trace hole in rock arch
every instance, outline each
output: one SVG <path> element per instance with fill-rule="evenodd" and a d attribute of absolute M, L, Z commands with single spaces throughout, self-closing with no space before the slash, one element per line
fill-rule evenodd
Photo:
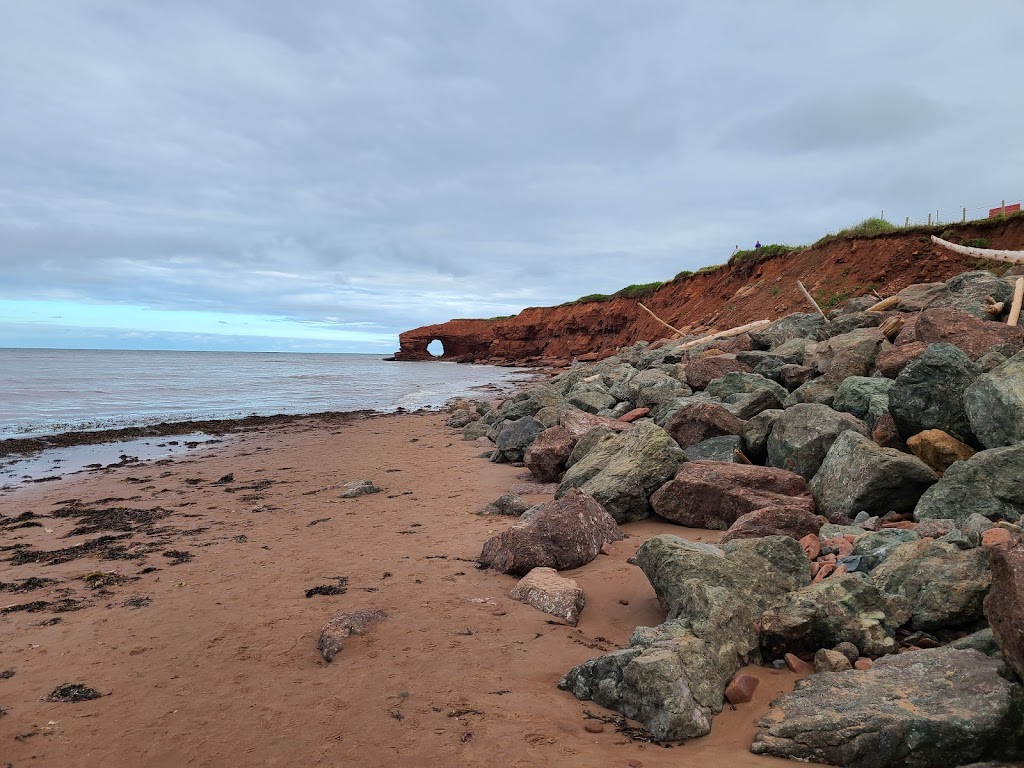
<path fill-rule="evenodd" d="M 428 353 L 435 357 L 442 357 L 444 353 L 444 347 L 441 341 L 437 339 L 435 339 L 428 344 L 427 349 Z"/>

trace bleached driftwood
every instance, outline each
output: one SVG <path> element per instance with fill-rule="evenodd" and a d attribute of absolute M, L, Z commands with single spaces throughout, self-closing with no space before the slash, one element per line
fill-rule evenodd
<path fill-rule="evenodd" d="M 1018 277 L 1016 282 L 1010 313 L 1006 324 L 1012 326 L 1016 326 L 1019 320 L 1022 308 L 1022 303 L 1024 303 L 1024 277 Z"/>
<path fill-rule="evenodd" d="M 879 326 L 879 330 L 889 341 L 893 341 L 902 329 L 905 324 L 905 319 L 898 315 L 887 319 Z"/>
<path fill-rule="evenodd" d="M 986 312 L 994 318 L 1000 317 L 1003 313 L 1006 307 L 1004 302 L 996 302 L 992 296 L 987 296 L 986 299 L 987 306 L 986 307 Z"/>
<path fill-rule="evenodd" d="M 810 293 L 807 290 L 804 286 L 798 279 L 797 284 L 799 289 L 805 297 L 826 322 L 829 321 L 827 317 Z"/>
<path fill-rule="evenodd" d="M 899 296 L 893 295 L 878 302 L 867 309 L 866 311 L 875 312 L 879 312 L 888 310 L 897 306 L 900 302 Z"/>
<path fill-rule="evenodd" d="M 642 309 L 656 321 L 663 326 L 674 332 L 675 336 L 672 338 L 680 337 L 685 335 L 682 331 L 672 326 L 660 318 L 642 303 L 638 301 L 637 304 Z"/>
<path fill-rule="evenodd" d="M 677 350 L 685 350 L 712 341 L 733 337 L 749 331 L 756 330 L 769 324 L 770 320 L 759 320 L 740 326 L 706 336 L 700 338 L 680 345 L 675 348 Z"/>
<path fill-rule="evenodd" d="M 1024 251 L 1002 250 L 978 248 L 955 244 L 933 235 L 930 239 L 937 244 L 950 250 L 963 255 L 1017 264 L 1024 264 Z"/>

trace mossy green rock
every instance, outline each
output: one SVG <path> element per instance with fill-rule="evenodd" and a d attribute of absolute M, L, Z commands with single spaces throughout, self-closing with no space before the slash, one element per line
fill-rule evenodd
<path fill-rule="evenodd" d="M 645 519 L 652 511 L 649 501 L 651 494 L 671 478 L 685 460 L 684 452 L 665 431 L 651 422 L 640 422 L 627 432 L 599 443 L 584 457 L 568 469 L 556 493 L 557 499 L 573 488 L 580 488 L 599 502 L 618 523 Z"/>

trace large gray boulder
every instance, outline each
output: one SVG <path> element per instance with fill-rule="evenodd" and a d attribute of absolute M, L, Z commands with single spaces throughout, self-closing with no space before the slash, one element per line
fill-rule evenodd
<path fill-rule="evenodd" d="M 500 572 L 523 576 L 536 566 L 561 570 L 577 568 L 596 559 L 603 545 L 626 538 L 613 519 L 594 499 L 579 491 L 574 490 L 559 499 L 545 503 L 525 520 L 517 523 L 485 542 L 479 559 L 481 563 Z"/>
<path fill-rule="evenodd" d="M 764 609 L 789 592 L 807 586 L 810 581 L 808 561 L 799 542 L 785 535 L 733 541 L 723 548 L 665 534 L 653 537 L 640 546 L 637 552 L 637 563 L 650 581 L 669 621 L 682 618 L 692 623 L 698 619 L 703 632 L 715 633 L 713 640 L 733 645 L 743 638 L 735 655 L 738 661 L 755 660 L 758 643 L 751 624 L 746 627 L 745 618 L 748 614 L 755 622 Z M 706 623 L 713 618 L 706 611 L 718 612 L 721 624 L 714 627 Z M 705 595 L 710 602 L 703 603 L 697 597 Z M 741 611 L 741 616 L 731 616 L 733 611 Z"/>
<path fill-rule="evenodd" d="M 813 653 L 822 647 L 831 648 L 841 642 L 852 642 L 863 655 L 877 656 L 895 652 L 897 648 L 894 636 L 897 629 L 906 621 L 908 612 L 905 603 L 892 600 L 879 590 L 866 574 L 850 573 L 831 577 L 787 594 L 765 611 L 761 618 L 760 640 L 762 651 L 766 658 L 779 658 L 788 653 Z"/>
<path fill-rule="evenodd" d="M 1010 446 L 980 451 L 969 459 L 953 463 L 938 482 L 923 494 L 914 511 L 915 519 L 953 519 L 962 524 L 973 514 L 979 514 L 993 521 L 1004 520 L 1016 523 L 1024 513 L 1024 483 L 1021 479 L 1024 462 L 1024 442 Z"/>
<path fill-rule="evenodd" d="M 743 453 L 755 464 L 764 464 L 767 460 L 767 446 L 769 437 L 775 423 L 783 413 L 783 408 L 762 411 L 756 415 L 749 418 L 743 425 L 741 436 Z"/>
<path fill-rule="evenodd" d="M 767 443 L 767 463 L 771 466 L 795 472 L 809 481 L 818 470 L 836 438 L 845 430 L 854 430 L 867 437 L 868 431 L 864 423 L 849 414 L 837 412 L 825 405 L 808 403 L 791 406 L 775 421 Z"/>
<path fill-rule="evenodd" d="M 498 433 L 496 443 L 496 449 L 508 461 L 522 461 L 526 450 L 532 443 L 545 429 L 542 423 L 531 417 L 527 416 L 509 424 Z"/>
<path fill-rule="evenodd" d="M 737 452 L 741 451 L 741 437 L 734 435 L 725 435 L 706 440 L 689 447 L 684 450 L 687 461 L 721 461 L 738 463 Z"/>
<path fill-rule="evenodd" d="M 894 380 L 881 377 L 872 377 L 852 376 L 845 379 L 836 390 L 831 407 L 837 411 L 849 413 L 866 422 L 868 427 L 873 428 L 877 419 L 889 412 L 889 392 L 895 384 Z"/>
<path fill-rule="evenodd" d="M 762 389 L 748 394 L 739 394 L 729 397 L 726 408 L 741 420 L 746 420 L 766 410 L 777 410 L 783 408 L 783 399 L 774 390 Z"/>
<path fill-rule="evenodd" d="M 639 422 L 626 434 L 602 441 L 593 450 L 567 470 L 556 492 L 556 498 L 560 498 L 572 489 L 580 488 L 599 502 L 617 522 L 628 522 L 647 518 L 652 510 L 649 501 L 650 495 L 673 476 L 685 459 L 683 451 L 665 430 L 649 422 Z"/>
<path fill-rule="evenodd" d="M 894 385 L 889 392 L 889 409 L 901 436 L 905 439 L 925 430 L 939 429 L 968 444 L 975 444 L 975 437 L 964 408 L 963 397 L 965 391 L 982 373 L 960 349 L 948 343 L 930 344 L 921 356 L 907 364 L 899 374 Z"/>
<path fill-rule="evenodd" d="M 882 591 L 889 595 L 905 598 L 909 603 L 911 611 L 911 628 L 926 631 L 970 625 L 983 617 L 983 601 L 991 583 L 991 573 L 988 568 L 988 552 L 986 548 L 962 550 L 951 544 L 923 539 L 902 544 L 883 562 L 871 571 L 871 578 Z"/>
<path fill-rule="evenodd" d="M 988 320 L 988 296 L 997 302 L 1008 302 L 1012 297 L 1012 289 L 1008 283 L 990 272 L 984 271 L 975 271 L 958 274 L 946 282 L 947 292 L 937 294 L 929 306 L 933 307 L 949 306 L 968 313 L 982 320 Z"/>
<path fill-rule="evenodd" d="M 737 395 L 745 395 L 766 390 L 775 394 L 780 402 L 787 397 L 788 391 L 778 383 L 756 373 L 732 372 L 710 382 L 705 389 L 705 395 L 725 401 Z"/>
<path fill-rule="evenodd" d="M 881 448 L 868 437 L 848 429 L 837 437 L 809 486 L 819 512 L 833 522 L 843 522 L 863 511 L 872 516 L 913 510 L 923 493 L 939 479 L 937 474 L 919 459 L 891 448 Z"/>
<path fill-rule="evenodd" d="M 691 395 L 692 391 L 688 386 L 677 379 L 659 370 L 645 370 L 630 379 L 626 388 L 627 399 L 638 407 L 652 407 L 676 398 Z"/>
<path fill-rule="evenodd" d="M 864 569 L 870 571 L 882 563 L 903 544 L 912 541 L 916 541 L 922 537 L 916 531 L 893 528 L 871 532 L 867 532 L 859 536 L 854 544 L 852 554 L 861 557 Z"/>
<path fill-rule="evenodd" d="M 801 509 L 813 513 L 813 502 L 807 491 L 806 483 L 802 477 L 794 473 L 773 468 L 713 461 L 684 462 L 670 482 L 666 483 L 651 496 L 651 506 L 660 516 L 686 526 L 719 530 L 728 529 L 739 517 L 755 510 L 772 509 Z"/>
<path fill-rule="evenodd" d="M 760 722 L 750 751 L 756 754 L 856 768 L 886 768 L 900 766 L 919 768 L 949 768 L 987 759 L 1013 760 L 1024 756 L 1024 688 L 999 676 L 999 662 L 973 650 L 936 648 L 880 658 L 869 670 L 819 674 L 798 681 L 795 691 L 775 699 L 769 712 Z"/>
<path fill-rule="evenodd" d="M 965 390 L 963 398 L 966 413 L 971 427 L 981 444 L 988 448 L 998 447 L 1024 441 L 1024 351 L 1018 353 L 988 373 L 983 374 Z"/>
<path fill-rule="evenodd" d="M 668 620 L 658 628 L 638 627 L 627 648 L 588 661 L 572 669 L 558 684 L 561 689 L 642 722 L 658 740 L 678 740 L 705 735 L 710 731 L 712 719 L 723 707 L 725 688 L 742 663 L 759 658 L 755 623 L 761 609 L 769 601 L 808 582 L 807 560 L 797 542 L 782 536 L 733 543 L 726 550 L 669 536 L 657 536 L 641 545 L 636 557 L 668 613 Z"/>
<path fill-rule="evenodd" d="M 766 350 L 775 348 L 790 340 L 797 339 L 815 340 L 825 321 L 821 316 L 815 313 L 794 313 L 771 323 L 765 327 L 749 333 L 752 346 L 756 349 Z"/>
<path fill-rule="evenodd" d="M 808 360 L 808 364 L 812 365 L 822 374 L 831 375 L 837 384 L 845 377 L 856 375 L 865 376 L 872 368 L 879 351 L 885 340 L 884 335 L 876 328 L 860 328 L 841 335 L 834 336 L 817 344 L 813 353 Z"/>

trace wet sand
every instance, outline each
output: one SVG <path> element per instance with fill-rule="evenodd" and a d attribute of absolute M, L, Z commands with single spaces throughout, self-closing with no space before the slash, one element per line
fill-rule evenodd
<path fill-rule="evenodd" d="M 794 684 L 790 672 L 750 667 L 762 681 L 754 701 L 718 715 L 711 735 L 670 748 L 630 740 L 609 723 L 598 735 L 584 731 L 585 713 L 618 716 L 556 689 L 557 679 L 574 664 L 627 643 L 634 626 L 660 623 L 665 616 L 641 570 L 625 562 L 647 537 L 664 532 L 710 541 L 720 534 L 649 521 L 623 526 L 630 538 L 616 545 L 615 552 L 571 573 L 588 595 L 578 628 L 550 622 L 547 615 L 506 598 L 516 579 L 475 567 L 482 542 L 514 520 L 475 516 L 474 511 L 520 482 L 523 470 L 474 458 L 480 450 L 444 427 L 442 414 L 404 414 L 338 422 L 312 419 L 270 424 L 184 456 L 101 470 L 0 494 L 0 545 L 17 548 L 0 552 L 0 609 L 44 603 L 0 617 L 0 764 L 50 766 L 570 766 L 763 766 L 791 764 L 748 753 L 755 724 L 771 698 Z M 315 649 L 319 632 L 332 612 L 380 608 L 390 615 L 365 636 L 350 638 L 331 665 Z M 63 683 L 84 683 L 106 695 L 80 703 L 52 703 L 41 700 Z M 384 491 L 354 499 L 340 499 L 339 483 L 372 478 Z M 306 589 L 348 578 L 344 594 L 305 597 Z M 58 580 L 23 593 L 10 590 L 32 577 Z M 58 550 L 66 561 L 48 565 L 39 553 Z M 96 548 L 73 548 L 102 536 L 117 536 Z"/>

